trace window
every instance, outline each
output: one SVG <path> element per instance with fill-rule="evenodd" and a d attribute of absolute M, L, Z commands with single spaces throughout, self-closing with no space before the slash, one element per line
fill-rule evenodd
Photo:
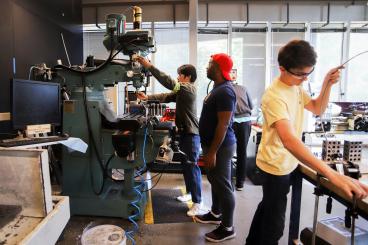
<path fill-rule="evenodd" d="M 314 24 L 312 26 L 311 43 L 314 47 L 317 54 L 317 63 L 314 71 L 311 77 L 310 83 L 311 91 L 312 96 L 317 97 L 320 93 L 324 78 L 327 73 L 331 69 L 340 65 L 342 58 L 343 43 L 344 33 L 343 24 L 332 24 L 326 27 L 322 27 L 321 28 L 322 24 Z M 340 83 L 333 85 L 331 92 L 329 101 L 339 101 L 341 86 L 340 88 Z"/>
<path fill-rule="evenodd" d="M 207 88 L 210 81 L 207 77 L 207 69 L 209 60 L 211 55 L 218 53 L 228 53 L 228 45 L 227 24 L 221 23 L 212 23 L 204 27 L 204 23 L 199 23 L 198 25 L 199 29 L 197 50 L 197 89 L 197 113 L 199 117 L 202 109 L 204 99 L 207 94 Z"/>
<path fill-rule="evenodd" d="M 272 42 L 271 47 L 271 80 L 272 80 L 280 75 L 278 61 L 278 55 L 280 48 L 286 44 L 290 41 L 294 39 L 300 39 L 305 40 L 305 24 L 291 23 L 285 26 L 285 24 L 273 23 L 272 26 L 272 34 L 271 38 Z"/>
<path fill-rule="evenodd" d="M 84 48 L 83 56 L 85 61 L 87 57 L 87 56 L 92 55 L 97 59 L 106 59 L 109 55 L 109 53 L 103 45 L 103 42 L 104 32 L 100 31 L 99 32 L 95 31 L 93 32 L 84 32 L 83 35 L 83 50 Z"/>
<path fill-rule="evenodd" d="M 349 62 L 347 67 L 349 76 L 346 87 L 346 100 L 349 102 L 368 102 L 368 96 L 365 89 L 361 89 L 367 87 L 368 83 L 368 72 L 367 65 L 368 53 L 366 53 L 357 57 Z M 368 34 L 363 28 L 362 32 L 358 32 L 359 30 L 350 34 L 349 57 L 352 57 L 362 52 L 367 50 Z"/>
<path fill-rule="evenodd" d="M 232 41 L 232 53 L 231 53 L 234 63 L 234 68 L 237 69 L 237 82 L 245 86 L 247 89 L 253 102 L 255 108 L 259 107 L 261 98 L 264 92 L 265 84 L 265 78 L 266 36 L 265 24 L 250 24 L 246 27 L 242 24 L 233 24 Z M 253 116 L 257 115 L 257 111 L 253 111 Z"/>
<path fill-rule="evenodd" d="M 155 54 L 154 65 L 158 68 L 175 79 L 177 78 L 177 68 L 184 64 L 188 64 L 189 60 L 189 37 L 188 22 L 184 23 L 177 23 L 175 28 L 172 23 L 166 24 L 165 23 L 155 24 L 155 33 L 154 35 L 156 43 L 157 51 Z M 157 82 L 154 82 L 153 89 L 153 93 L 171 92 Z"/>
<path fill-rule="evenodd" d="M 366 50 L 366 43 L 368 43 L 368 28 L 363 26 L 367 23 L 351 23 L 351 32 L 347 33 L 343 23 L 330 23 L 326 25 L 322 23 L 310 23 L 311 29 L 310 36 L 306 36 L 306 23 L 271 23 L 271 30 L 266 30 L 267 23 L 249 23 L 244 27 L 244 22 L 236 21 L 231 22 L 232 32 L 229 36 L 229 21 L 213 21 L 209 23 L 198 21 L 197 79 L 198 94 L 197 101 L 197 114 L 200 115 L 204 98 L 207 94 L 207 87 L 209 83 L 206 70 L 211 55 L 217 53 L 231 53 L 238 76 L 238 82 L 247 86 L 256 108 L 260 106 L 260 101 L 266 87 L 270 81 L 265 81 L 268 75 L 273 79 L 279 75 L 279 69 L 277 59 L 280 48 L 292 39 L 308 39 L 314 47 L 318 57 L 316 66 L 305 87 L 315 97 L 319 95 L 324 77 L 328 71 L 342 63 L 343 55 L 348 47 L 349 58 Z M 174 25 L 171 21 L 154 23 L 154 35 L 156 42 L 157 52 L 150 56 L 155 66 L 175 79 L 177 75 L 177 69 L 180 65 L 189 63 L 189 22 L 178 22 Z M 351 61 L 343 72 L 341 86 L 338 82 L 331 91 L 330 101 L 339 101 L 345 91 L 345 100 L 351 102 L 366 102 L 368 98 L 362 89 L 368 82 L 368 70 L 365 66 L 368 53 Z M 101 23 L 102 30 L 93 25 L 84 25 L 84 58 L 91 54 L 98 59 L 106 59 L 109 53 L 103 45 L 104 25 Z M 148 91 L 158 93 L 170 91 L 154 81 Z M 151 29 L 153 23 L 143 23 L 143 29 Z M 346 83 L 347 87 L 343 86 L 345 76 L 349 79 Z M 132 29 L 132 24 L 128 23 L 127 30 Z M 127 58 L 120 53 L 117 58 Z M 270 74 L 266 74 L 268 70 Z"/>

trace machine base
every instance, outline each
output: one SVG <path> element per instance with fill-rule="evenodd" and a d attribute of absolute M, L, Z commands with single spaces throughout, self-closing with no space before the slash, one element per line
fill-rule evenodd
<path fill-rule="evenodd" d="M 123 185 L 119 183 L 115 183 L 109 180 L 106 180 L 104 190 L 100 196 L 93 195 L 77 196 L 73 196 L 73 194 L 69 194 L 70 202 L 70 206 L 71 214 L 74 215 L 102 216 L 109 217 L 119 217 L 127 219 L 129 216 L 133 215 L 137 212 L 136 208 L 131 205 L 131 203 L 139 199 L 138 194 L 132 190 L 128 193 L 123 189 Z M 143 217 L 145 208 L 147 201 L 147 197 L 146 192 L 143 191 L 141 200 L 137 204 L 140 208 L 140 215 L 139 219 Z M 148 189 L 146 183 L 143 188 L 144 190 Z M 139 185 L 141 182 L 135 182 L 135 185 Z"/>

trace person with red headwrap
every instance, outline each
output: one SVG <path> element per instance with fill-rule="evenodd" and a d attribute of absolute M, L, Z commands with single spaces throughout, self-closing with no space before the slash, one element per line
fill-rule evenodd
<path fill-rule="evenodd" d="M 211 185 L 212 197 L 212 204 L 211 211 L 206 214 L 194 217 L 198 222 L 203 223 L 221 224 L 214 230 L 204 235 L 207 240 L 213 242 L 220 242 L 225 240 L 234 238 L 236 236 L 233 224 L 233 217 L 235 206 L 234 190 L 231 181 L 231 160 L 234 154 L 236 146 L 236 139 L 232 126 L 236 100 L 236 96 L 232 84 L 230 74 L 233 64 L 231 57 L 225 54 L 222 53 L 211 56 L 207 70 L 207 77 L 214 81 L 214 88 L 207 96 L 204 101 L 199 123 L 199 130 L 204 157 L 204 161 L 208 169 L 207 176 Z"/>

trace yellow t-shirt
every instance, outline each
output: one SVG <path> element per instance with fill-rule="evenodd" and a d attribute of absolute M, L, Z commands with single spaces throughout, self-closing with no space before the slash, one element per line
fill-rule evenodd
<path fill-rule="evenodd" d="M 310 102 L 311 98 L 301 86 L 290 86 L 282 82 L 278 79 L 275 79 L 272 84 L 268 87 L 263 96 L 261 105 L 264 119 L 262 131 L 262 136 L 257 155 L 257 166 L 265 172 L 275 175 L 286 175 L 292 172 L 298 165 L 298 161 L 283 145 L 278 135 L 276 130 L 273 126 L 274 123 L 280 120 L 285 119 L 289 120 L 293 128 L 295 135 L 300 139 L 302 135 L 304 112 L 304 106 Z"/>

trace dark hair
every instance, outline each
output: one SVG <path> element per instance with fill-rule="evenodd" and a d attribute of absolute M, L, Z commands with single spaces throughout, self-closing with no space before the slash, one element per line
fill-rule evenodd
<path fill-rule="evenodd" d="M 313 48 L 307 41 L 301 40 L 292 40 L 280 49 L 278 56 L 278 64 L 286 69 L 295 68 L 302 68 L 314 66 L 316 62 L 317 55 Z"/>
<path fill-rule="evenodd" d="M 187 76 L 191 76 L 190 82 L 193 83 L 196 81 L 197 75 L 196 69 L 193 65 L 187 64 L 181 66 L 177 69 L 177 73 L 180 74 L 181 74 L 187 77 Z"/>

